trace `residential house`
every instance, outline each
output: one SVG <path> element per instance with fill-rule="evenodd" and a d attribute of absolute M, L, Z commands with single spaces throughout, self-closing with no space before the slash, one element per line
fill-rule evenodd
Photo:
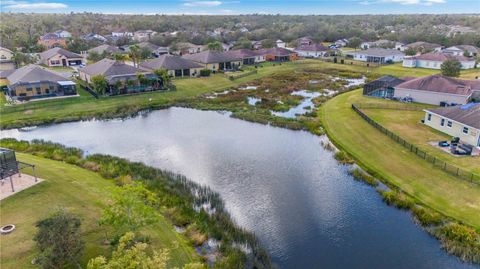
<path fill-rule="evenodd" d="M 412 43 L 402 46 L 400 50 L 403 51 L 405 51 L 409 49 L 413 49 L 418 52 L 422 53 L 433 52 L 440 52 L 443 48 L 442 46 L 438 44 L 420 41 Z"/>
<path fill-rule="evenodd" d="M 205 50 L 205 46 L 201 45 L 197 45 L 187 42 L 181 42 L 176 44 L 177 50 L 176 52 L 175 50 L 175 54 L 182 55 L 189 54 L 193 54 L 201 52 Z"/>
<path fill-rule="evenodd" d="M 147 79 L 152 80 L 158 80 L 158 78 L 151 72 L 126 64 L 122 61 L 118 61 L 106 58 L 80 69 L 79 70 L 79 78 L 88 83 L 92 83 L 92 77 L 99 75 L 105 76 L 108 84 L 107 93 L 112 94 L 123 94 L 144 91 L 149 91 L 158 89 L 158 87 L 147 85 L 142 85 L 142 82 L 138 80 L 138 75 L 141 74 Z"/>
<path fill-rule="evenodd" d="M 11 70 L 15 69 L 15 62 L 13 61 L 14 53 L 10 50 L 6 48 L 2 47 L 0 47 L 0 71 Z"/>
<path fill-rule="evenodd" d="M 417 68 L 440 69 L 442 64 L 447 60 L 456 59 L 461 63 L 462 69 L 471 69 L 475 67 L 475 59 L 462 56 L 453 56 L 449 54 L 441 53 L 429 53 L 420 55 L 417 56 L 405 57 L 403 61 L 403 67 Z"/>
<path fill-rule="evenodd" d="M 72 34 L 69 32 L 65 30 L 56 30 L 58 31 L 53 32 L 59 36 L 59 37 L 69 39 L 67 38 L 72 38 Z"/>
<path fill-rule="evenodd" d="M 323 57 L 327 56 L 330 49 L 329 48 L 324 46 L 320 43 L 313 43 L 315 44 L 307 45 L 301 45 L 294 49 L 294 50 L 298 55 L 299 56 L 309 58 L 316 58 Z"/>
<path fill-rule="evenodd" d="M 229 55 L 229 54 L 221 52 L 216 52 L 208 50 L 197 53 L 193 54 L 187 54 L 182 56 L 182 58 L 193 61 L 200 64 L 204 69 L 208 69 L 214 72 L 218 71 L 233 70 L 237 70 L 242 64 L 242 59 L 235 57 Z"/>
<path fill-rule="evenodd" d="M 354 59 L 355 60 L 383 64 L 388 63 L 401 62 L 405 56 L 404 53 L 394 49 L 375 48 L 371 48 L 365 50 L 353 53 Z"/>
<path fill-rule="evenodd" d="M 336 41 L 335 42 L 335 46 L 338 48 L 342 47 L 346 47 L 348 44 L 348 39 L 340 39 Z"/>
<path fill-rule="evenodd" d="M 179 56 L 169 55 L 162 55 L 158 57 L 158 58 L 146 61 L 141 62 L 139 65 L 141 69 L 144 69 L 149 71 L 153 71 L 157 69 L 163 69 L 167 70 L 170 76 L 175 77 L 196 77 L 200 75 L 200 70 L 205 68 L 202 65 L 190 60 L 183 58 Z"/>
<path fill-rule="evenodd" d="M 56 47 L 40 53 L 40 63 L 52 67 L 65 66 L 63 67 L 70 66 L 77 66 L 83 64 L 84 60 L 83 56 L 64 49 L 59 47 Z"/>
<path fill-rule="evenodd" d="M 432 109 L 425 109 L 425 116 L 424 121 L 425 125 L 429 126 L 439 131 L 454 137 L 460 138 L 460 142 L 468 144 L 473 146 L 480 147 L 480 103 L 471 103 L 460 106 L 447 107 Z"/>
<path fill-rule="evenodd" d="M 241 27 L 239 30 L 240 32 L 245 33 L 249 32 L 249 29 L 245 27 Z"/>
<path fill-rule="evenodd" d="M 223 51 L 225 52 L 230 51 L 230 50 L 234 45 L 230 43 L 229 44 L 225 43 L 221 43 Z"/>
<path fill-rule="evenodd" d="M 117 38 L 126 37 L 130 38 L 134 36 L 133 32 L 131 32 L 124 28 L 118 28 L 114 30 L 113 30 L 111 34 L 112 37 Z"/>
<path fill-rule="evenodd" d="M 262 42 L 260 41 L 251 41 L 251 45 L 253 49 L 257 50 L 262 49 Z"/>
<path fill-rule="evenodd" d="M 392 48 L 395 46 L 395 42 L 394 42 L 387 40 L 376 40 L 378 41 L 369 42 L 365 42 L 361 43 L 360 48 L 366 50 L 372 48 Z"/>
<path fill-rule="evenodd" d="M 440 75 L 433 75 L 429 76 L 411 79 L 395 86 L 394 97 L 399 99 L 410 98 L 413 102 L 437 105 L 465 104 L 469 102 L 474 92 L 480 91 L 480 83 L 474 81 L 462 80 Z"/>
<path fill-rule="evenodd" d="M 247 49 L 238 49 L 236 50 L 232 50 L 225 53 L 228 54 L 228 55 L 242 60 L 242 64 L 247 65 L 251 65 L 260 63 L 266 61 L 265 56 L 257 51 L 255 51 Z"/>
<path fill-rule="evenodd" d="M 148 41 L 155 35 L 157 34 L 157 32 L 152 30 L 139 30 L 134 32 L 133 39 L 139 42 Z"/>
<path fill-rule="evenodd" d="M 297 40 L 297 47 L 303 46 L 307 46 L 311 45 L 315 43 L 310 37 L 302 37 L 298 39 Z"/>
<path fill-rule="evenodd" d="M 405 46 L 405 43 L 401 42 L 395 42 L 395 46 L 394 49 L 401 51 L 403 51 L 403 47 Z"/>
<path fill-rule="evenodd" d="M 258 53 L 265 56 L 265 60 L 268 61 L 282 62 L 291 61 L 298 59 L 298 55 L 297 53 L 284 48 L 280 48 L 276 47 L 277 48 L 263 49 L 259 50 Z"/>
<path fill-rule="evenodd" d="M 103 44 L 88 50 L 88 53 L 90 53 L 94 52 L 99 54 L 100 55 L 104 54 L 111 55 L 117 53 L 123 53 L 123 51 L 118 48 L 118 47 L 107 44 Z"/>
<path fill-rule="evenodd" d="M 44 46 L 47 50 L 48 49 L 56 47 L 67 47 L 66 38 L 64 38 L 55 33 L 48 33 L 40 37 L 37 43 L 40 45 Z"/>
<path fill-rule="evenodd" d="M 449 47 L 445 49 L 442 51 L 444 54 L 448 54 L 454 56 L 463 56 L 474 57 L 478 55 L 479 51 L 479 49 L 477 47 L 469 45 L 458 45 L 450 47 Z"/>
<path fill-rule="evenodd" d="M 170 53 L 169 52 L 169 48 L 167 47 L 161 47 L 156 45 L 149 42 L 143 42 L 136 44 L 140 49 L 147 49 L 153 54 L 150 56 L 157 57 L 161 55 Z M 133 46 L 131 45 L 125 45 L 120 47 L 123 53 L 130 53 L 130 46 Z"/>
<path fill-rule="evenodd" d="M 30 64 L 10 72 L 6 79 L 8 83 L 8 93 L 9 97 L 15 100 L 26 100 L 40 98 L 60 96 L 70 96 L 77 95 L 76 86 L 75 82 L 68 79 L 56 72 L 37 65 Z"/>
<path fill-rule="evenodd" d="M 284 48 L 286 47 L 286 43 L 283 41 L 279 39 L 279 40 L 276 41 L 276 47 L 279 48 Z"/>
<path fill-rule="evenodd" d="M 90 33 L 88 34 L 84 35 L 80 38 L 88 42 L 99 42 L 104 43 L 108 40 L 103 36 L 98 34 L 92 33 Z"/>

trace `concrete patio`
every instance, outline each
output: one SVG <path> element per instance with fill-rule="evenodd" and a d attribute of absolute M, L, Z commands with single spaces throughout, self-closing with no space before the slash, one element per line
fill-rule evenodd
<path fill-rule="evenodd" d="M 31 187 L 43 181 L 42 179 L 34 177 L 26 174 L 20 174 L 18 173 L 11 176 L 12 182 L 10 181 L 10 177 L 5 178 L 0 181 L 0 201 L 4 199 L 21 191 Z M 12 184 L 13 182 L 13 187 L 14 191 L 12 191 Z"/>

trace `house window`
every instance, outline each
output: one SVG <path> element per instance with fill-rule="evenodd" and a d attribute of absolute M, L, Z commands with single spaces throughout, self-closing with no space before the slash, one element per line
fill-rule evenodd
<path fill-rule="evenodd" d="M 468 129 L 469 131 L 468 127 L 463 127 L 462 133 L 463 131 L 464 134 L 468 134 Z"/>
<path fill-rule="evenodd" d="M 431 121 L 432 114 L 429 113 L 427 116 L 427 120 L 430 121 Z"/>
<path fill-rule="evenodd" d="M 41 94 L 41 88 L 40 87 L 36 87 L 36 94 L 39 95 Z"/>
<path fill-rule="evenodd" d="M 445 125 L 445 119 L 441 119 L 440 125 L 443 126 Z"/>
<path fill-rule="evenodd" d="M 451 128 L 452 126 L 452 121 L 447 121 L 447 126 Z"/>
<path fill-rule="evenodd" d="M 33 91 L 33 88 L 27 88 L 26 91 Z"/>

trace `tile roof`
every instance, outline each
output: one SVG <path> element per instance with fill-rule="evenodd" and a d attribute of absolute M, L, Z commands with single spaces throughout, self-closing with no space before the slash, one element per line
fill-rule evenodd
<path fill-rule="evenodd" d="M 423 91 L 444 93 L 462 95 L 467 96 L 471 95 L 472 89 L 472 81 L 461 80 L 453 78 L 440 75 L 432 75 L 430 76 L 422 77 L 410 80 L 400 84 L 395 87 L 398 88 L 417 90 Z"/>
<path fill-rule="evenodd" d="M 146 61 L 140 63 L 140 67 L 149 70 L 153 70 L 163 68 L 169 70 L 187 69 L 194 68 L 202 68 L 202 66 L 195 62 L 178 56 L 170 55 L 162 55 L 155 59 Z"/>
<path fill-rule="evenodd" d="M 32 64 L 19 68 L 12 72 L 6 77 L 10 84 L 11 85 L 19 83 L 29 83 L 43 81 L 65 81 L 69 80 L 60 74 L 56 72 L 40 66 Z"/>
<path fill-rule="evenodd" d="M 468 61 L 472 61 L 472 59 L 470 59 L 464 56 L 453 56 L 448 54 L 442 53 L 427 53 L 417 56 L 415 56 L 411 57 L 411 58 L 419 60 L 438 61 L 442 61 L 441 62 L 451 59 L 455 59 L 461 62 Z"/>
<path fill-rule="evenodd" d="M 429 109 L 425 110 L 444 117 L 461 123 L 480 130 L 480 103 L 471 103 L 466 105 L 451 107 L 447 107 L 435 109 Z"/>
<path fill-rule="evenodd" d="M 41 53 L 40 54 L 40 58 L 43 59 L 48 59 L 58 54 L 59 54 L 68 58 L 82 58 L 82 56 L 78 54 L 64 49 L 59 47 L 55 47 L 55 48 L 50 49 Z"/>
<path fill-rule="evenodd" d="M 193 54 L 190 54 L 182 56 L 182 58 L 186 59 L 205 64 L 212 63 L 217 63 L 226 62 L 237 61 L 241 60 L 240 58 L 228 55 L 228 54 L 221 52 L 216 52 L 208 50 L 206 51 L 205 51 Z"/>
<path fill-rule="evenodd" d="M 433 49 L 437 48 L 442 47 L 441 45 L 434 43 L 425 42 L 421 41 L 416 42 L 405 45 L 407 46 L 405 47 L 414 48 L 414 49 L 422 47 L 428 49 Z"/>

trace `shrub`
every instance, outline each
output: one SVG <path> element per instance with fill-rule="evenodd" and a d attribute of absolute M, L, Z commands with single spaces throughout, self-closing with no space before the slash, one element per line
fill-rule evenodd
<path fill-rule="evenodd" d="M 421 207 L 413 207 L 412 212 L 412 213 L 415 217 L 420 223 L 420 224 L 424 226 L 435 225 L 440 225 L 443 221 L 443 219 L 441 215 L 436 212 L 432 211 L 432 210 Z"/>
<path fill-rule="evenodd" d="M 446 251 L 452 254 L 459 256 L 463 260 L 475 263 L 480 263 L 480 235 L 473 229 L 464 225 L 453 223 L 444 226 L 436 230 L 435 235 L 442 243 L 442 247 L 446 249 Z"/>
<path fill-rule="evenodd" d="M 363 182 L 371 186 L 375 186 L 374 187 L 378 186 L 379 183 L 378 182 L 375 178 L 369 175 L 360 169 L 358 168 L 354 168 L 356 169 L 349 170 L 349 174 L 352 175 L 355 180 Z"/>
<path fill-rule="evenodd" d="M 354 162 L 348 155 L 348 154 L 343 151 L 339 151 L 335 153 L 334 158 L 339 162 L 342 164 L 353 164 Z"/>
<path fill-rule="evenodd" d="M 379 190 L 383 200 L 384 201 L 389 205 L 392 205 L 400 209 L 410 209 L 414 207 L 414 202 L 408 197 L 404 194 L 398 191 L 394 191 L 390 190 L 387 191 Z"/>
<path fill-rule="evenodd" d="M 206 77 L 210 76 L 211 70 L 207 69 L 204 69 L 200 70 L 200 76 L 205 77 Z"/>

